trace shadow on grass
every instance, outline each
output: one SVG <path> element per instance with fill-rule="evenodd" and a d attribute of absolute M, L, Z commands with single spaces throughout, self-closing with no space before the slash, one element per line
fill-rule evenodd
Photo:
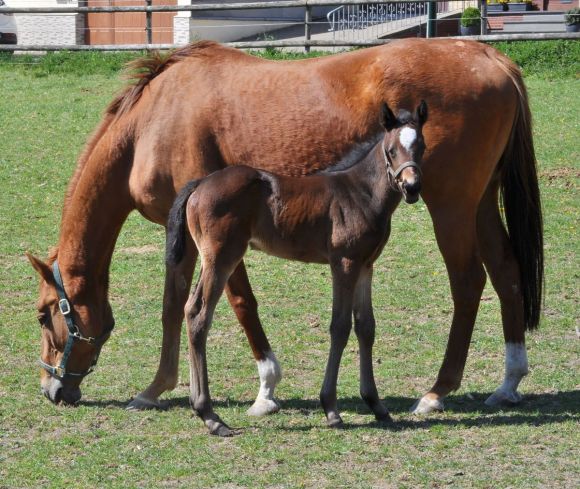
<path fill-rule="evenodd" d="M 459 426 L 463 427 L 486 426 L 521 425 L 535 426 L 559 423 L 577 419 L 580 412 L 580 391 L 565 391 L 553 393 L 527 394 L 519 405 L 493 408 L 485 406 L 484 402 L 491 393 L 478 393 L 467 396 L 448 396 L 445 401 L 446 409 L 445 413 L 401 419 L 397 419 L 397 415 L 407 415 L 410 407 L 416 399 L 407 397 L 386 397 L 384 402 L 395 419 L 393 423 L 382 423 L 371 421 L 359 424 L 346 423 L 340 428 L 345 430 L 367 428 L 375 428 L 393 431 L 416 429 L 426 429 L 439 426 Z M 292 399 L 280 400 L 282 414 L 292 414 L 296 411 L 305 416 L 322 415 L 320 404 L 316 399 Z M 339 398 L 339 408 L 342 413 L 372 416 L 361 398 L 349 398 Z M 161 410 L 184 409 L 190 411 L 189 397 L 180 397 L 163 401 Z M 125 409 L 129 401 L 89 401 L 80 401 L 83 406 L 102 408 L 114 408 Z M 214 407 L 218 410 L 225 408 L 237 408 L 245 411 L 253 402 L 228 400 L 214 400 Z M 317 426 L 304 425 L 300 426 L 276 427 L 285 431 L 307 431 L 320 428 Z"/>

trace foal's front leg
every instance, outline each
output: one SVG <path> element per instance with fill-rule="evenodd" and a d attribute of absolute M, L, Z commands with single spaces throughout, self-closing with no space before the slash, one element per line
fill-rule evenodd
<path fill-rule="evenodd" d="M 360 355 L 360 393 L 362 398 L 372 411 L 378 421 L 389 422 L 392 420 L 387 409 L 380 401 L 377 390 L 373 372 L 372 353 L 375 337 L 375 320 L 373 311 L 371 294 L 372 292 L 372 278 L 373 270 L 372 265 L 363 266 L 355 291 L 353 309 L 354 313 L 355 329 L 359 345 Z"/>
<path fill-rule="evenodd" d="M 331 344 L 329 356 L 322 388 L 320 394 L 320 400 L 326 415 L 328 426 L 337 427 L 343 423 L 337 408 L 337 382 L 340 363 L 343 352 L 348 340 L 352 325 L 352 311 L 354 287 L 357 281 L 359 268 L 350 260 L 342 259 L 338 264 L 331 264 L 333 279 L 333 300 L 332 317 L 330 326 Z"/>
<path fill-rule="evenodd" d="M 233 434 L 231 430 L 219 417 L 213 410 L 209 389 L 206 354 L 206 343 L 215 308 L 222 293 L 227 279 L 227 274 L 219 274 L 212 266 L 203 266 L 199 283 L 187 302 L 185 309 L 189 342 L 190 382 L 190 399 L 193 410 L 205 423 L 211 434 L 219 436 L 229 436 Z"/>

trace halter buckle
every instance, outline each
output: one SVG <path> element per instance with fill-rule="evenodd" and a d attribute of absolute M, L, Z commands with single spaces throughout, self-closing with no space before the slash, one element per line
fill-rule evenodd
<path fill-rule="evenodd" d="M 58 304 L 59 306 L 60 312 L 65 316 L 69 315 L 71 311 L 71 309 L 69 301 L 65 298 L 61 299 L 60 299 Z"/>
<path fill-rule="evenodd" d="M 54 368 L 56 376 L 61 378 L 62 380 L 66 374 L 66 370 L 62 366 L 61 366 L 54 367 Z"/>

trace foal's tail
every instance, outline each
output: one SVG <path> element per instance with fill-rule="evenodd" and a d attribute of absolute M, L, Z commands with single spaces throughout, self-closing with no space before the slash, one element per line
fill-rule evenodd
<path fill-rule="evenodd" d="M 180 263 L 184 257 L 186 245 L 186 208 L 187 202 L 190 196 L 202 180 L 191 180 L 181 189 L 176 198 L 169 213 L 168 218 L 166 232 L 166 264 L 174 266 Z"/>
<path fill-rule="evenodd" d="M 524 309 L 524 322 L 526 330 L 532 330 L 538 327 L 542 302 L 544 278 L 543 227 L 541 203 L 531 125 L 531 116 L 526 89 L 519 69 L 506 58 L 500 57 L 500 64 L 511 79 L 518 93 L 518 105 L 510 139 L 500 162 L 501 174 L 501 194 L 510 242 L 519 265 Z"/>

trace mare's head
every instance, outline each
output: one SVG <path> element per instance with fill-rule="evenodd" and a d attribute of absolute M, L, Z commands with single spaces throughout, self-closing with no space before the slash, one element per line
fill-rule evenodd
<path fill-rule="evenodd" d="M 421 177 L 420 164 L 425 149 L 425 145 L 422 133 L 422 128 L 427 119 L 427 104 L 422 100 L 413 114 L 405 110 L 401 110 L 396 117 L 386 103 L 381 106 L 380 123 L 386 131 L 382 149 L 391 184 L 399 190 L 407 203 L 414 203 L 418 200 L 421 187 Z"/>
<path fill-rule="evenodd" d="M 81 399 L 80 383 L 96 363 L 102 345 L 108 338 L 113 326 L 113 319 L 111 309 L 106 298 L 102 307 L 95 307 L 94 298 L 90 298 L 71 283 L 67 284 L 66 290 L 56 261 L 50 265 L 27 253 L 32 266 L 40 275 L 40 292 L 37 304 L 38 318 L 41 328 L 41 350 L 39 363 L 41 367 L 41 392 L 54 403 L 76 404 Z"/>

